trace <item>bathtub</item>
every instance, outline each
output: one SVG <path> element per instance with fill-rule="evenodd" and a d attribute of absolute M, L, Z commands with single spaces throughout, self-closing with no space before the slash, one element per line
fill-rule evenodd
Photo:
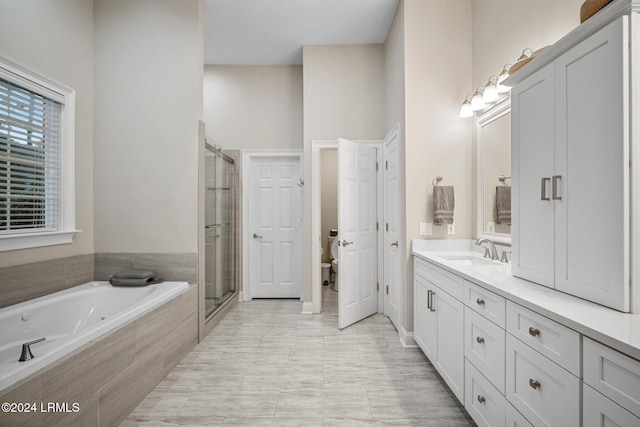
<path fill-rule="evenodd" d="M 177 296 L 188 289 L 188 282 L 169 282 L 141 287 L 113 287 L 107 282 L 91 282 L 62 291 L 4 308 L 0 309 L 0 392 L 23 380 L 93 340 L 119 328 Z M 43 337 L 47 340 L 31 345 L 31 351 L 35 357 L 29 361 L 18 362 L 23 344 Z"/>

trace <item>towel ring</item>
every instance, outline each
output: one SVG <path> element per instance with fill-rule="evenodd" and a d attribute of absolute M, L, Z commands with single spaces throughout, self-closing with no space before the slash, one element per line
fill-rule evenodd
<path fill-rule="evenodd" d="M 439 183 L 445 178 L 437 174 L 437 176 L 432 180 L 432 186 L 436 186 Z"/>

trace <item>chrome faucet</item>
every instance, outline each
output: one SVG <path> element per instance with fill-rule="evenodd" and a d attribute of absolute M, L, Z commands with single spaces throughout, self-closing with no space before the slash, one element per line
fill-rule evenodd
<path fill-rule="evenodd" d="M 22 344 L 22 350 L 19 362 L 22 362 L 30 360 L 34 358 L 35 357 L 31 351 L 30 345 L 43 341 L 47 338 L 43 337 L 38 339 Z"/>
<path fill-rule="evenodd" d="M 485 252 L 484 257 L 486 258 L 490 258 L 493 260 L 499 260 L 498 253 L 497 249 L 493 241 L 490 240 L 486 238 L 481 238 L 483 239 L 479 239 L 474 243 L 479 246 L 480 246 L 484 243 L 488 243 L 488 247 L 485 247 Z"/>

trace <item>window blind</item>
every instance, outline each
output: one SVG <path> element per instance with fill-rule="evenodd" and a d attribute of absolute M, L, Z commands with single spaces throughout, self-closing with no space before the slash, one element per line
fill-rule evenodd
<path fill-rule="evenodd" d="M 0 78 L 0 233 L 39 231 L 53 231 L 58 229 L 60 215 L 61 155 L 62 104 Z"/>

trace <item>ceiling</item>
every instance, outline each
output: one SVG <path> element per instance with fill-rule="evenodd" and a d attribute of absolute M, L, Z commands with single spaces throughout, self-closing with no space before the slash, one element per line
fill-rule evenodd
<path fill-rule="evenodd" d="M 399 0 L 204 0 L 204 58 L 206 64 L 263 65 L 290 64 L 302 64 L 302 45 L 384 43 Z"/>

